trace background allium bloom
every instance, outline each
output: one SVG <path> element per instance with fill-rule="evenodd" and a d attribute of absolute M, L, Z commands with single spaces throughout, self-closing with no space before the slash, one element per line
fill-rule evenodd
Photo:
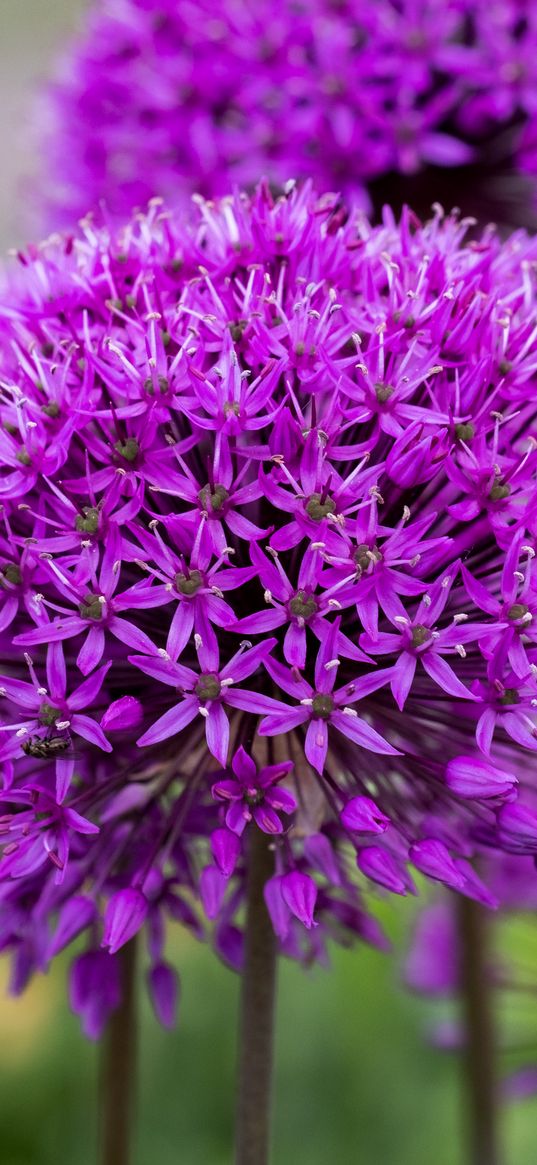
<path fill-rule="evenodd" d="M 359 213 L 342 221 L 336 196 L 317 197 L 308 186 L 274 201 L 264 183 L 253 195 L 200 204 L 190 222 L 156 203 L 116 232 L 86 224 L 79 237 L 56 238 L 23 254 L 0 299 L 1 538 L 0 547 L 0 760 L 2 767 L 1 944 L 14 955 L 14 989 L 82 933 L 88 946 L 73 972 L 71 998 L 90 1034 L 98 1033 L 117 997 L 116 951 L 143 927 L 149 954 L 148 981 L 157 1013 L 170 1025 L 179 988 L 164 955 L 165 920 L 172 917 L 201 935 L 199 902 L 212 921 L 215 949 L 234 966 L 241 967 L 244 876 L 253 830 L 269 833 L 276 863 L 264 894 L 282 950 L 296 958 L 324 958 L 328 936 L 385 941 L 362 901 L 365 887 L 413 893 L 413 869 L 481 901 L 495 902 L 468 861 L 477 845 L 533 855 L 537 839 L 526 758 L 535 750 L 536 655 L 534 550 L 537 510 L 534 384 L 537 370 L 535 270 L 537 243 L 519 234 L 503 246 L 492 232 L 466 246 L 464 224 L 437 216 L 424 226 L 409 212 L 374 229 Z"/>
<path fill-rule="evenodd" d="M 485 981 L 496 998 L 495 1014 L 499 1030 L 498 1039 L 505 1096 L 521 1098 L 537 1092 L 537 1034 L 535 1030 L 533 1001 L 537 982 L 537 952 L 534 922 L 537 903 L 537 882 L 532 858 L 497 854 L 486 871 L 502 908 L 491 931 L 484 971 Z M 460 933 L 453 901 L 446 899 L 428 904 L 418 918 L 406 960 L 405 981 L 410 988 L 424 996 L 437 1000 L 437 1005 L 430 1017 L 429 1034 L 433 1041 L 446 1050 L 459 1049 L 465 1042 L 465 1032 L 460 1013 L 461 969 Z M 516 804 L 505 804 L 503 812 L 519 808 Z M 444 1001 L 442 1007 L 437 1006 L 440 999 Z"/>
<path fill-rule="evenodd" d="M 403 199 L 429 207 L 438 196 L 445 204 L 457 202 L 465 194 L 458 176 L 447 192 L 445 168 L 485 165 L 481 178 L 474 168 L 464 187 L 490 201 L 498 169 L 537 173 L 535 142 L 537 18 L 534 4 L 502 0 L 377 0 L 373 5 L 360 0 L 283 0 L 277 7 L 268 0 L 200 0 L 100 0 L 76 43 L 65 57 L 44 111 L 40 101 L 39 134 L 53 208 L 49 222 L 70 224 L 104 199 L 112 212 L 122 214 L 154 195 L 185 199 L 193 190 L 209 197 L 228 193 L 235 181 L 248 187 L 264 175 L 278 185 L 290 178 L 313 177 L 320 190 L 341 190 L 356 198 L 371 183 L 374 204 L 396 198 L 394 174 L 413 176 L 412 186 L 403 186 Z M 503 180 L 497 204 L 511 202 L 518 188 Z M 422 170 L 430 175 L 423 186 L 413 180 Z M 376 191 L 375 183 L 388 175 L 389 184 Z"/>

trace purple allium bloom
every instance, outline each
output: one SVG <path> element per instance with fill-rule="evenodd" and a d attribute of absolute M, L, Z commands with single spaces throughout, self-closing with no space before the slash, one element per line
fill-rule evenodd
<path fill-rule="evenodd" d="M 292 762 L 268 766 L 258 771 L 254 762 L 242 747 L 234 755 L 231 766 L 234 777 L 218 781 L 212 788 L 213 797 L 229 805 L 224 816 L 227 828 L 240 836 L 252 818 L 262 831 L 270 834 L 282 832 L 284 827 L 279 814 L 291 814 L 297 809 L 297 801 L 287 789 L 277 787 L 279 783 L 293 767 Z"/>
<path fill-rule="evenodd" d="M 339 198 L 292 187 L 276 200 L 263 182 L 251 197 L 238 193 L 216 204 L 200 201 L 190 221 L 158 202 L 116 230 L 85 222 L 80 235 L 54 238 L 23 253 L 0 297 L 0 420 L 2 427 L 0 578 L 1 946 L 13 954 L 15 991 L 74 939 L 87 944 L 73 971 L 72 998 L 89 1034 L 97 1035 L 117 997 L 116 952 L 138 931 L 147 943 L 151 999 L 164 1024 L 173 1022 L 177 989 L 164 948 L 169 918 L 203 937 L 202 906 L 218 955 L 240 969 L 246 869 L 254 830 L 270 833 L 275 865 L 264 894 L 282 951 L 295 959 L 326 961 L 328 940 L 386 942 L 366 903 L 366 892 L 416 893 L 413 870 L 492 906 L 495 899 L 470 865 L 476 850 L 535 854 L 537 826 L 528 757 L 536 749 L 535 545 L 537 522 L 535 242 L 520 233 L 503 245 L 492 230 L 466 244 L 464 224 L 439 212 L 423 226 L 410 211 L 373 228 L 359 211 L 341 216 Z"/>
<path fill-rule="evenodd" d="M 200 0 L 99 0 L 83 30 L 58 68 L 58 77 L 39 113 L 39 143 L 47 170 L 51 225 L 69 224 L 104 201 L 112 213 L 122 216 L 156 195 L 184 202 L 193 191 L 210 198 L 227 193 L 235 182 L 249 188 L 263 174 L 276 185 L 311 176 L 320 191 L 338 190 L 379 207 L 402 187 L 404 200 L 429 207 L 437 197 L 451 205 L 469 190 L 492 202 L 499 171 L 511 168 L 533 181 L 537 170 L 537 85 L 534 62 L 537 45 L 537 15 L 533 4 L 507 0 L 379 0 L 369 5 L 360 0 L 284 0 L 276 7 L 268 0 Z M 496 201 L 511 197 L 505 179 Z"/>
<path fill-rule="evenodd" d="M 492 991 L 496 1001 L 495 1012 L 498 1028 L 497 1046 L 502 1070 L 502 1089 L 505 1096 L 514 1100 L 537 1092 L 537 1035 L 533 1021 L 533 1001 L 537 987 L 537 948 L 535 944 L 534 920 L 537 903 L 537 886 L 533 858 L 495 855 L 492 861 L 485 860 L 486 876 L 496 892 L 501 911 L 494 919 L 484 987 Z M 465 1032 L 460 1016 L 461 964 L 460 930 L 453 902 L 446 899 L 428 904 L 418 916 L 404 968 L 405 985 L 426 998 L 445 1000 L 440 1017 L 434 1010 L 429 1032 L 435 1045 L 446 1051 L 459 1051 L 464 1044 Z M 518 806 L 505 805 L 501 812 L 508 822 L 510 810 L 517 811 Z M 537 817 L 526 814 L 527 823 L 535 828 Z"/>

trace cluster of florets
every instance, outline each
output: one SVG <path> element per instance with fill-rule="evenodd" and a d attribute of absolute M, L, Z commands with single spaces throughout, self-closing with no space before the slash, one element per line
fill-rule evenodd
<path fill-rule="evenodd" d="M 200 897 L 219 951 L 233 966 L 241 966 L 244 874 L 252 830 L 270 834 L 275 863 L 265 896 L 282 951 L 297 958 L 323 957 L 329 936 L 384 941 L 362 900 L 365 887 L 414 893 L 411 868 L 483 902 L 494 901 L 470 864 L 474 843 L 533 852 L 536 831 L 524 755 L 535 751 L 537 590 L 533 566 L 537 511 L 534 381 L 537 374 L 536 242 L 517 234 L 504 247 L 492 232 L 466 246 L 464 225 L 439 213 L 424 227 L 409 212 L 374 229 L 361 214 L 345 217 L 336 198 L 293 189 L 275 201 L 263 184 L 251 199 L 238 194 L 215 205 L 201 202 L 190 223 L 156 203 L 115 233 L 86 224 L 80 236 L 53 239 L 24 253 L 0 304 L 1 599 L 0 756 L 2 771 L 1 945 L 14 953 L 14 987 L 84 931 L 88 948 L 74 963 L 72 999 L 91 1035 L 99 1031 L 120 990 L 114 953 L 146 924 L 151 987 L 159 1015 L 171 1023 L 176 986 L 164 953 L 165 918 L 173 917 L 200 934 Z"/>
<path fill-rule="evenodd" d="M 284 0 L 276 7 L 268 0 L 128 0 L 102 0 L 65 61 L 47 103 L 40 103 L 40 136 L 54 208 L 51 221 L 70 224 L 104 199 L 111 212 L 123 215 L 158 194 L 175 202 L 194 191 L 210 198 L 228 193 L 233 181 L 247 187 L 265 175 L 274 183 L 313 177 L 319 190 L 339 190 L 358 200 L 374 179 L 393 173 L 413 174 L 425 167 L 459 167 L 488 158 L 496 169 L 510 163 L 535 175 L 535 147 L 537 16 L 534 6 L 514 0 L 381 0 L 369 5 L 360 0 Z M 427 207 L 438 195 L 438 186 L 426 200 Z"/>

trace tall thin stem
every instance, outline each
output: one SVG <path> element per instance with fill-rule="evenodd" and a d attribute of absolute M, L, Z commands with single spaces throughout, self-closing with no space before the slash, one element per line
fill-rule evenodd
<path fill-rule="evenodd" d="M 485 909 L 472 900 L 460 896 L 458 900 L 458 922 L 460 949 L 460 975 L 464 1029 L 465 1102 L 469 1145 L 468 1165 L 500 1165 L 500 1150 L 498 1132 L 499 1101 L 496 1073 L 496 1051 L 493 989 L 490 978 L 489 933 L 490 920 Z"/>
<path fill-rule="evenodd" d="M 241 986 L 238 1070 L 239 1075 L 236 1134 L 236 1165 L 268 1165 L 270 1148 L 271 1083 L 272 1071 L 274 1010 L 276 987 L 276 941 L 263 896 L 263 887 L 274 871 L 274 859 L 269 837 L 253 827 L 250 840 L 245 941 L 245 961 Z"/>
<path fill-rule="evenodd" d="M 101 1106 L 100 1155 L 101 1165 L 130 1165 L 136 1077 L 136 1049 L 137 1045 L 135 977 L 136 967 L 136 940 L 132 939 L 120 950 L 122 1000 L 118 1009 L 112 1013 L 105 1033 L 101 1069 Z"/>

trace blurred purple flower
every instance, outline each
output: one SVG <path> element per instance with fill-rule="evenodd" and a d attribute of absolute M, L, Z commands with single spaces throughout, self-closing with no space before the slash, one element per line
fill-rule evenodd
<path fill-rule="evenodd" d="M 39 143 L 46 170 L 50 225 L 70 224 L 105 201 L 112 213 L 122 216 L 156 195 L 186 204 L 193 191 L 208 197 L 226 195 L 235 183 L 250 187 L 263 175 L 281 187 L 291 178 L 313 177 L 320 191 L 339 190 L 362 201 L 396 197 L 397 181 L 429 174 L 429 183 L 409 185 L 427 208 L 446 191 L 446 171 L 467 167 L 469 177 L 452 184 L 452 203 L 476 183 L 479 164 L 483 164 L 481 197 L 492 198 L 498 170 L 511 168 L 534 179 L 537 172 L 536 128 L 537 96 L 534 62 L 537 40 L 537 17 L 533 5 L 513 0 L 499 0 L 492 6 L 483 0 L 380 0 L 369 6 L 360 1 L 283 0 L 276 11 L 268 0 L 217 0 L 99 0 L 79 37 L 58 65 L 57 77 L 37 112 Z"/>

